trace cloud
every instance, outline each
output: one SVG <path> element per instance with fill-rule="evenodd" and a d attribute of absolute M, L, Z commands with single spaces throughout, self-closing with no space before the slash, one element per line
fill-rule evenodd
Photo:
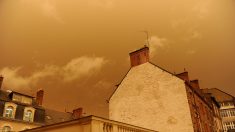
<path fill-rule="evenodd" d="M 12 68 L 6 67 L 2 69 L 1 68 L 0 73 L 4 76 L 4 80 L 3 85 L 7 87 L 8 88 L 23 88 L 23 87 L 28 90 L 29 86 L 28 88 L 30 80 L 26 77 L 24 77 L 18 74 L 18 73 L 21 68 L 20 67 Z"/>
<path fill-rule="evenodd" d="M 149 47 L 150 45 L 150 56 L 153 57 L 156 53 L 158 49 L 164 49 L 168 43 L 168 40 L 165 38 L 161 38 L 157 36 L 152 36 L 149 40 L 149 45 L 150 43 Z"/>
<path fill-rule="evenodd" d="M 62 68 L 63 70 L 63 74 L 65 82 L 66 81 L 71 81 L 80 78 L 82 76 L 89 74 L 91 75 L 95 73 L 95 72 L 100 70 L 101 68 L 106 62 L 104 59 L 105 58 L 97 57 L 90 57 L 82 56 L 84 57 L 77 58 L 72 60 L 66 65 Z"/>
<path fill-rule="evenodd" d="M 66 83 L 66 82 L 70 82 L 79 79 L 83 77 L 88 77 L 93 75 L 99 71 L 106 63 L 108 61 L 101 57 L 91 57 L 83 56 L 73 59 L 66 64 L 62 66 L 52 65 L 44 65 L 43 68 L 39 69 L 38 70 L 31 73 L 31 74 L 27 76 L 23 76 L 18 72 L 23 69 L 20 67 L 11 68 L 7 67 L 3 68 L 0 70 L 0 74 L 4 76 L 4 82 L 3 84 L 5 88 L 7 88 L 15 90 L 25 90 L 30 91 L 31 88 L 36 86 L 41 79 L 48 77 L 58 77 Z"/>

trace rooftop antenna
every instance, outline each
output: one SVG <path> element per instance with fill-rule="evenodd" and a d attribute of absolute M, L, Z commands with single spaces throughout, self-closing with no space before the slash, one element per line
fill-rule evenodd
<path fill-rule="evenodd" d="M 149 40 L 149 34 L 147 30 L 143 30 L 145 31 L 141 31 L 145 33 L 147 38 L 146 45 L 148 47 L 150 47 Z"/>

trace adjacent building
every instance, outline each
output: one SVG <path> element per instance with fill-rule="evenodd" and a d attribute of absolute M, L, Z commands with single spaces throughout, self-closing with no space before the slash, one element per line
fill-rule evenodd
<path fill-rule="evenodd" d="M 212 98 L 202 92 L 199 86 L 198 80 L 189 80 L 188 73 L 184 72 L 179 74 L 174 74 L 154 64 L 149 61 L 149 47 L 145 47 L 131 53 L 130 54 L 131 68 L 113 93 L 109 100 L 109 119 L 131 124 L 150 129 L 165 132 L 221 132 L 222 128 L 221 119 L 218 111 L 219 107 L 218 103 Z"/>
<path fill-rule="evenodd" d="M 128 124 L 107 119 L 95 116 L 86 116 L 88 117 L 79 118 L 74 120 L 68 121 L 63 122 L 45 126 L 32 129 L 23 131 L 26 132 L 156 132 L 158 131 L 151 130 Z"/>
<path fill-rule="evenodd" d="M 46 109 L 42 106 L 43 98 L 44 93 L 42 89 L 37 92 L 36 98 L 28 95 L 13 91 L 6 91 L 1 89 L 1 85 L 0 85 L 0 131 L 7 132 L 14 131 L 18 131 L 42 126 L 56 123 L 60 122 L 74 119 L 75 117 L 73 113 L 69 113 L 54 111 L 55 110 Z M 0 77 L 0 83 L 2 85 L 3 77 Z"/>
<path fill-rule="evenodd" d="M 225 132 L 235 132 L 235 97 L 227 93 L 216 88 L 211 88 L 209 89 L 203 89 L 203 92 L 206 93 L 207 93 L 214 97 L 217 102 L 219 102 L 220 106 L 220 114 L 222 118 L 223 128 Z"/>

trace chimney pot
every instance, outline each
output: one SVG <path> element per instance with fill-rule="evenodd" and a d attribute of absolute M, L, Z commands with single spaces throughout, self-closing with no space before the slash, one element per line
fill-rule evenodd
<path fill-rule="evenodd" d="M 133 52 L 129 53 L 130 57 L 131 65 L 131 67 L 137 66 L 143 64 L 147 62 L 149 62 L 149 47 L 146 46 L 142 48 Z"/>
<path fill-rule="evenodd" d="M 84 108 L 78 108 L 73 110 L 73 114 L 72 114 L 75 119 L 81 118 L 82 117 L 83 109 Z"/>
<path fill-rule="evenodd" d="M 191 80 L 190 83 L 191 86 L 196 89 L 200 89 L 199 82 L 199 80 L 195 79 L 197 80 Z"/>
<path fill-rule="evenodd" d="M 36 103 L 40 106 L 42 106 L 43 101 L 44 91 L 43 90 L 39 90 L 37 93 L 36 98 Z"/>

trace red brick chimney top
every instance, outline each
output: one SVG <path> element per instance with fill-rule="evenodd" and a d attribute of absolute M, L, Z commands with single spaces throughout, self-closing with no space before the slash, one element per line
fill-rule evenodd
<path fill-rule="evenodd" d="M 44 93 L 44 90 L 39 90 L 36 95 L 36 103 L 41 106 L 42 106 Z"/>
<path fill-rule="evenodd" d="M 83 112 L 83 108 L 78 108 L 73 110 L 73 115 L 72 113 L 73 117 L 73 118 L 77 119 L 82 117 Z"/>
<path fill-rule="evenodd" d="M 130 56 L 131 66 L 132 67 L 143 64 L 147 62 L 149 62 L 149 47 L 146 46 L 142 48 L 133 52 L 129 53 Z"/>
<path fill-rule="evenodd" d="M 191 80 L 190 83 L 191 86 L 196 89 L 200 89 L 199 82 L 199 80 L 197 79 L 193 80 Z"/>

